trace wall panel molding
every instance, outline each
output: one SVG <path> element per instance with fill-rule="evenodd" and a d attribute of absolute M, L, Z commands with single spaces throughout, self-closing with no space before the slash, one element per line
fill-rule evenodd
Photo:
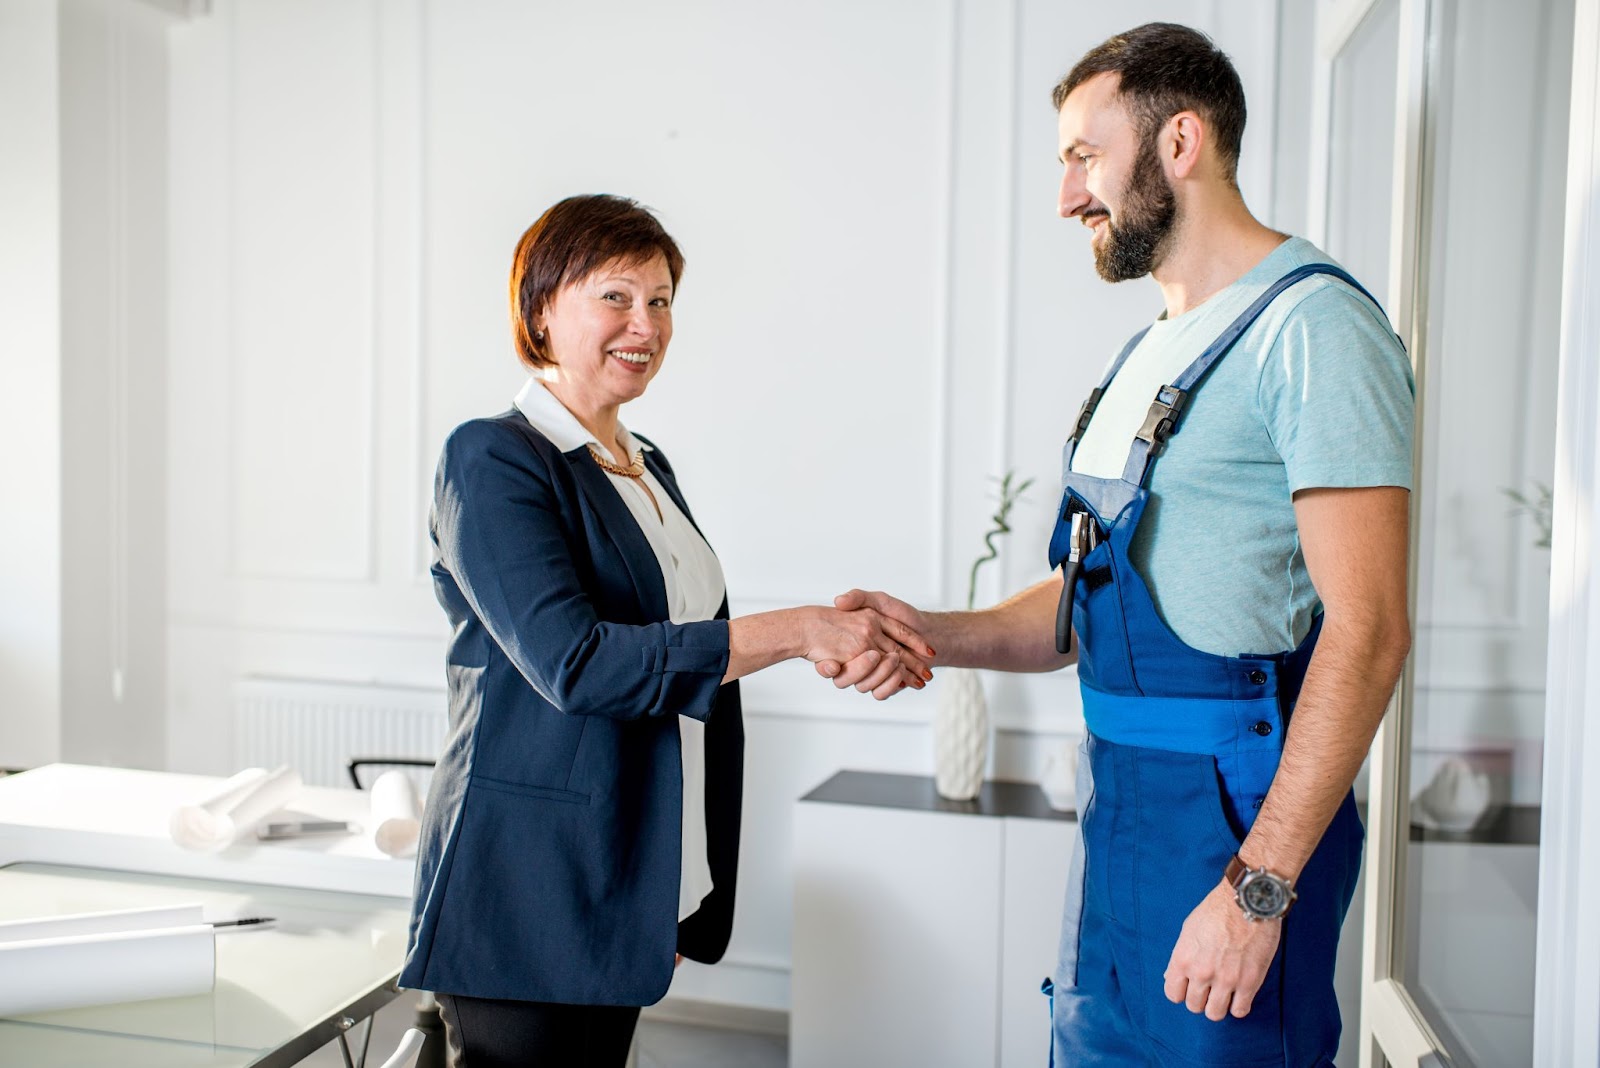
<path fill-rule="evenodd" d="M 60 10 L 60 114 L 62 277 L 70 280 L 58 310 L 62 325 L 61 546 L 62 718 L 62 758 L 87 763 L 119 761 L 135 766 L 159 766 L 164 747 L 165 441 L 166 330 L 163 315 L 168 279 L 149 265 L 165 263 L 167 77 L 164 20 L 151 9 L 103 0 L 81 0 Z"/>
<path fill-rule="evenodd" d="M 228 23 L 230 44 L 230 322 L 234 432 L 229 435 L 234 502 L 229 573 L 238 578 L 286 578 L 369 584 L 374 580 L 376 367 L 376 207 L 378 190 L 377 0 L 343 0 L 335 5 L 296 0 L 279 4 L 235 3 Z M 295 78 L 285 79 L 284 55 L 297 56 Z"/>
<path fill-rule="evenodd" d="M 958 215 L 956 172 L 959 165 L 957 117 L 961 84 L 961 40 L 959 26 L 963 12 L 959 0 L 944 4 L 941 14 L 943 66 L 941 131 L 945 140 L 939 147 L 941 197 L 943 204 L 936 240 L 941 304 L 937 306 L 934 332 L 937 355 L 927 453 L 934 460 L 930 466 L 931 494 L 926 504 L 928 520 L 928 571 L 923 580 L 927 584 L 918 603 L 948 603 L 946 558 L 948 553 L 947 530 L 944 520 L 950 501 L 950 456 L 952 445 L 950 402 L 953 372 L 955 293 L 953 288 L 955 237 Z M 909 589 L 902 597 L 916 596 Z"/>

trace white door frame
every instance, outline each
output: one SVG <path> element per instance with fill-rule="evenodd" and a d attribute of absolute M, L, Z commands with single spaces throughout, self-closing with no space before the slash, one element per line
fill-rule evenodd
<path fill-rule="evenodd" d="M 1600 590 L 1593 575 L 1600 536 L 1600 439 L 1595 426 L 1600 404 L 1600 0 L 1576 0 L 1556 432 L 1556 457 L 1535 975 L 1534 1065 L 1600 1065 L 1600 834 L 1600 722 L 1600 674 L 1588 669 L 1600 663 Z"/>
<path fill-rule="evenodd" d="M 1600 583 L 1594 573 L 1600 544 L 1600 227 L 1600 0 L 1575 0 L 1575 14 L 1556 442 L 1556 463 L 1536 956 L 1533 1064 L 1600 1066 L 1600 722 L 1585 730 L 1591 712 L 1600 716 L 1600 662 Z M 1408 785 L 1411 682 L 1408 673 L 1375 741 L 1371 767 L 1360 1055 L 1363 1068 L 1380 1063 L 1421 1068 L 1446 1062 L 1441 1046 L 1395 973 L 1395 947 L 1404 941 L 1399 910 L 1409 823 Z M 1422 395 L 1427 351 L 1414 305 L 1428 266 L 1419 209 L 1425 171 L 1423 121 L 1426 111 L 1426 56 L 1429 0 L 1400 0 L 1389 306 L 1417 364 L 1418 394 Z M 1329 0 L 1319 10 L 1313 103 L 1310 236 L 1320 244 L 1326 242 L 1334 61 L 1379 0 Z M 1585 790 L 1585 772 L 1597 776 Z"/>
<path fill-rule="evenodd" d="M 1359 1058 L 1362 1068 L 1372 1068 L 1385 1060 L 1398 1068 L 1416 1068 L 1440 1062 L 1443 1047 L 1396 974 L 1397 947 L 1404 944 L 1404 911 L 1396 905 L 1404 900 L 1406 850 L 1409 838 L 1409 777 L 1413 680 L 1409 665 L 1375 738 L 1369 768 L 1368 842 L 1366 857 Z M 1388 283 L 1385 299 L 1394 326 L 1411 354 L 1418 396 L 1424 396 L 1427 373 L 1426 317 L 1416 313 L 1427 269 L 1422 197 L 1426 172 L 1424 121 L 1427 113 L 1429 0 L 1398 0 L 1397 57 Z M 1380 0 L 1332 0 L 1319 9 L 1312 118 L 1311 234 L 1320 246 L 1327 240 L 1335 63 Z M 1413 495 L 1412 554 L 1415 559 L 1420 526 Z M 1411 615 L 1415 619 L 1416 577 L 1413 569 L 1409 592 Z M 1416 440 L 1422 441 L 1425 410 L 1420 404 Z M 1420 485 L 1421 450 L 1417 451 L 1413 484 Z"/>
<path fill-rule="evenodd" d="M 1399 947 L 1404 945 L 1406 866 L 1410 822 L 1409 795 L 1414 676 L 1409 664 L 1374 742 L 1369 772 L 1369 842 L 1366 865 L 1359 1056 L 1362 1068 L 1372 1068 L 1384 1059 L 1397 1068 L 1425 1065 L 1444 1048 L 1395 972 Z M 1425 179 L 1424 126 L 1427 110 L 1429 0 L 1399 0 L 1388 298 L 1393 323 L 1411 355 L 1418 397 L 1425 396 L 1429 358 L 1424 329 L 1427 317 L 1417 313 L 1427 271 L 1422 195 Z M 1416 494 L 1412 494 L 1411 554 L 1416 559 L 1421 528 Z M 1338 25 L 1341 49 L 1360 23 L 1352 9 Z M 1411 618 L 1416 618 L 1416 573 L 1413 567 L 1408 592 Z M 1418 405 L 1417 442 L 1424 441 L 1425 406 Z M 1413 485 L 1421 486 L 1421 449 L 1414 457 Z M 1329 86 L 1336 49 L 1327 53 Z M 1362 3 L 1364 18 L 1377 3 Z"/>

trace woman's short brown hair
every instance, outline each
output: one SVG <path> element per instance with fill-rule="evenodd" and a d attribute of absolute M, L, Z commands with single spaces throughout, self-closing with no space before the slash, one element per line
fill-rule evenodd
<path fill-rule="evenodd" d="M 561 287 L 582 280 L 607 263 L 618 260 L 628 265 L 647 262 L 659 254 L 665 258 L 675 293 L 685 261 L 677 245 L 650 211 L 631 199 L 607 194 L 572 196 L 552 205 L 524 232 L 515 249 L 509 289 L 514 341 L 519 358 L 531 368 L 553 365 L 547 339 L 537 337 L 533 322 Z"/>

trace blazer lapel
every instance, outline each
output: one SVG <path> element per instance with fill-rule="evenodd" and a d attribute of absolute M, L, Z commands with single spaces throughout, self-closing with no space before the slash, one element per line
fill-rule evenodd
<path fill-rule="evenodd" d="M 704 538 L 673 477 L 657 459 L 654 449 L 646 449 L 643 453 L 645 465 L 658 482 L 663 486 L 674 503 L 685 517 Z"/>
<path fill-rule="evenodd" d="M 583 492 L 602 519 L 606 534 L 617 547 L 639 596 L 639 601 L 644 614 L 654 621 L 667 621 L 670 616 L 664 581 L 655 552 L 632 513 L 611 484 L 608 477 L 593 461 L 584 446 L 566 453 L 575 478 Z"/>
<path fill-rule="evenodd" d="M 657 459 L 654 449 L 647 449 L 644 453 L 645 464 L 655 478 L 663 487 L 685 517 L 710 547 L 709 541 L 698 526 L 674 478 Z M 720 619 L 730 619 L 730 607 L 729 596 L 726 592 L 715 618 Z"/>

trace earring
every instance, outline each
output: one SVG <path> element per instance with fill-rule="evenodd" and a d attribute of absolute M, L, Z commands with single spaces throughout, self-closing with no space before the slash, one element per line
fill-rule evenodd
<path fill-rule="evenodd" d="M 536 331 L 534 335 L 534 340 L 543 342 L 544 338 L 544 331 Z"/>

